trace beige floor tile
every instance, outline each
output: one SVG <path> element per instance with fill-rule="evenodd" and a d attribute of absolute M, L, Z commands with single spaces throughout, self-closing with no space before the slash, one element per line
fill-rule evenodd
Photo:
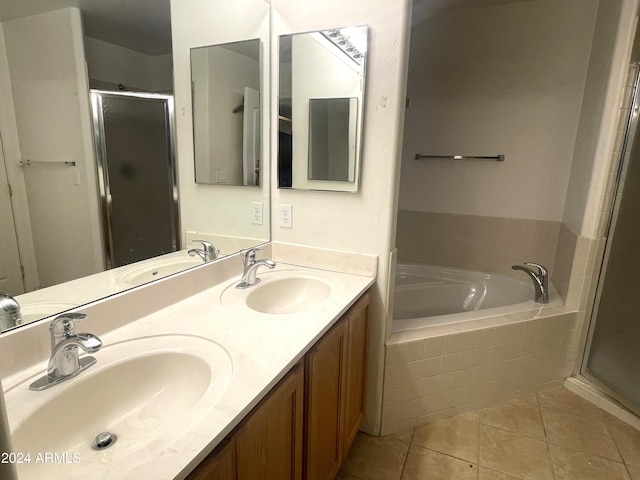
<path fill-rule="evenodd" d="M 535 405 L 519 400 L 513 400 L 506 403 L 500 404 L 483 409 L 480 414 L 480 423 L 507 430 L 513 433 L 517 433 L 545 440 L 545 433 L 539 407 Z"/>
<path fill-rule="evenodd" d="M 568 448 L 551 444 L 549 446 L 557 480 L 574 480 L 578 479 L 601 480 L 629 480 L 626 467 L 623 463 L 617 462 L 600 457 L 581 452 L 577 452 Z"/>
<path fill-rule="evenodd" d="M 518 394 L 513 398 L 519 400 L 535 405 L 539 405 L 538 398 L 536 393 L 521 393 L 523 394 Z"/>
<path fill-rule="evenodd" d="M 480 465 L 527 480 L 553 480 L 554 476 L 546 442 L 488 426 L 480 425 Z"/>
<path fill-rule="evenodd" d="M 479 436 L 478 423 L 473 421 L 468 420 L 462 416 L 457 416 L 420 426 L 415 428 L 413 439 L 413 445 L 417 445 L 465 460 L 475 463 L 478 463 L 478 444 Z"/>
<path fill-rule="evenodd" d="M 479 480 L 520 480 L 520 478 L 484 467 L 481 466 L 479 472 Z"/>
<path fill-rule="evenodd" d="M 542 408 L 542 414 L 548 441 L 575 450 L 605 457 L 617 461 L 622 460 L 608 430 L 603 421 L 582 417 L 550 409 Z"/>
<path fill-rule="evenodd" d="M 478 422 L 479 420 L 479 411 L 477 410 L 473 410 L 475 411 L 472 411 L 457 415 L 458 418 L 464 419 L 466 420 Z"/>
<path fill-rule="evenodd" d="M 476 480 L 478 474 L 477 465 L 466 461 L 455 458 L 427 449 L 418 446 L 412 445 L 409 452 L 402 476 L 402 480 Z"/>
<path fill-rule="evenodd" d="M 362 480 L 361 478 L 356 476 L 345 473 L 341 471 L 340 471 L 335 478 L 335 480 Z"/>
<path fill-rule="evenodd" d="M 627 464 L 627 468 L 631 476 L 632 480 L 640 480 L 640 467 L 635 467 Z"/>
<path fill-rule="evenodd" d="M 576 415 L 592 418 L 601 419 L 602 415 L 601 410 L 591 403 L 563 387 L 559 387 L 538 393 L 539 406 L 562 411 Z"/>
<path fill-rule="evenodd" d="M 415 428 L 411 428 L 406 430 L 392 434 L 386 435 L 386 437 L 392 438 L 407 443 L 411 443 L 413 435 L 414 429 Z"/>
<path fill-rule="evenodd" d="M 342 467 L 342 473 L 358 476 L 364 480 L 399 480 L 409 447 L 407 443 L 388 437 L 375 437 L 360 433 L 356 437 Z"/>
<path fill-rule="evenodd" d="M 612 422 L 608 424 L 609 429 L 625 463 L 636 467 L 640 467 L 640 432 L 632 427 L 620 421 L 616 423 Z"/>
<path fill-rule="evenodd" d="M 341 471 L 337 474 L 335 480 L 364 480 L 359 477 L 345 473 Z"/>

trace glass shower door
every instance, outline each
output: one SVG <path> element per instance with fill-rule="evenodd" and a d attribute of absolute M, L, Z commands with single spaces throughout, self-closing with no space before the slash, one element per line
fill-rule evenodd
<path fill-rule="evenodd" d="M 622 194 L 618 196 L 612 217 L 596 301 L 593 312 L 589 346 L 582 373 L 589 379 L 602 386 L 615 398 L 636 413 L 640 414 L 640 318 L 640 302 L 637 297 L 640 287 L 640 135 L 633 135 L 636 129 L 638 108 L 638 78 L 636 73 L 635 91 L 621 158 L 621 167 L 619 173 L 619 189 L 623 186 Z M 625 177 L 622 185 L 621 177 Z"/>
<path fill-rule="evenodd" d="M 108 264 L 113 268 L 174 251 L 178 248 L 177 203 L 171 121 L 172 97 L 159 95 L 92 91 L 92 98 L 103 208 Z"/>

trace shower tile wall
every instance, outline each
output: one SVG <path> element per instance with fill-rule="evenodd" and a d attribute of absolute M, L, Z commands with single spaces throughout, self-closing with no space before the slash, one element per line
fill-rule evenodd
<path fill-rule="evenodd" d="M 382 420 L 382 434 L 393 433 L 421 423 L 426 423 L 513 398 L 522 393 L 537 391 L 559 384 L 572 373 L 581 350 L 578 344 L 582 333 L 576 312 L 559 314 L 542 318 L 531 318 L 532 314 L 526 313 L 495 320 L 512 323 L 489 328 L 443 335 L 438 326 L 432 329 L 433 337 L 424 339 L 387 345 Z"/>
<path fill-rule="evenodd" d="M 553 268 L 561 223 L 551 221 L 517 219 L 483 216 L 447 214 L 404 210 L 400 210 L 398 215 L 397 236 L 398 260 L 448 266 L 514 275 L 511 265 L 528 261 L 540 263 L 548 267 L 553 275 Z"/>

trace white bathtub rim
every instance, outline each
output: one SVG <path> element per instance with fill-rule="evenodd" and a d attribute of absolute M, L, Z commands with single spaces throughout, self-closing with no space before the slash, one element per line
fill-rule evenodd
<path fill-rule="evenodd" d="M 431 316 L 425 316 L 407 319 L 392 319 L 391 332 L 397 332 L 450 325 L 502 316 L 520 314 L 526 312 L 533 312 L 533 316 L 540 316 L 545 309 L 563 306 L 563 301 L 556 288 L 549 281 L 549 303 L 541 304 L 533 299 L 523 302 L 485 309 Z M 507 279 L 516 283 L 527 283 L 505 275 L 489 273 L 437 265 L 424 265 L 406 262 L 398 265 L 398 274 L 403 268 L 418 269 L 423 266 L 432 269 L 438 269 L 456 274 L 466 274 L 487 277 L 493 276 Z M 533 287 L 531 291 L 533 296 Z"/>

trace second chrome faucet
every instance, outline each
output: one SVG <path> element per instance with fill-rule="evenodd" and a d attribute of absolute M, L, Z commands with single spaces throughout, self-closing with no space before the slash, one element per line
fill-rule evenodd
<path fill-rule="evenodd" d="M 545 304 L 549 303 L 548 271 L 545 267 L 539 264 L 530 262 L 525 262 L 524 265 L 513 265 L 512 270 L 521 270 L 528 274 L 533 281 L 535 294 L 535 301 L 541 303 Z"/>
<path fill-rule="evenodd" d="M 257 284 L 261 280 L 256 276 L 258 267 L 264 266 L 270 269 L 274 268 L 277 264 L 272 260 L 266 259 L 256 260 L 256 252 L 262 250 L 261 248 L 249 248 L 251 249 L 244 250 L 240 252 L 243 263 L 243 273 L 239 283 L 235 287 L 239 289 L 245 289 Z"/>

